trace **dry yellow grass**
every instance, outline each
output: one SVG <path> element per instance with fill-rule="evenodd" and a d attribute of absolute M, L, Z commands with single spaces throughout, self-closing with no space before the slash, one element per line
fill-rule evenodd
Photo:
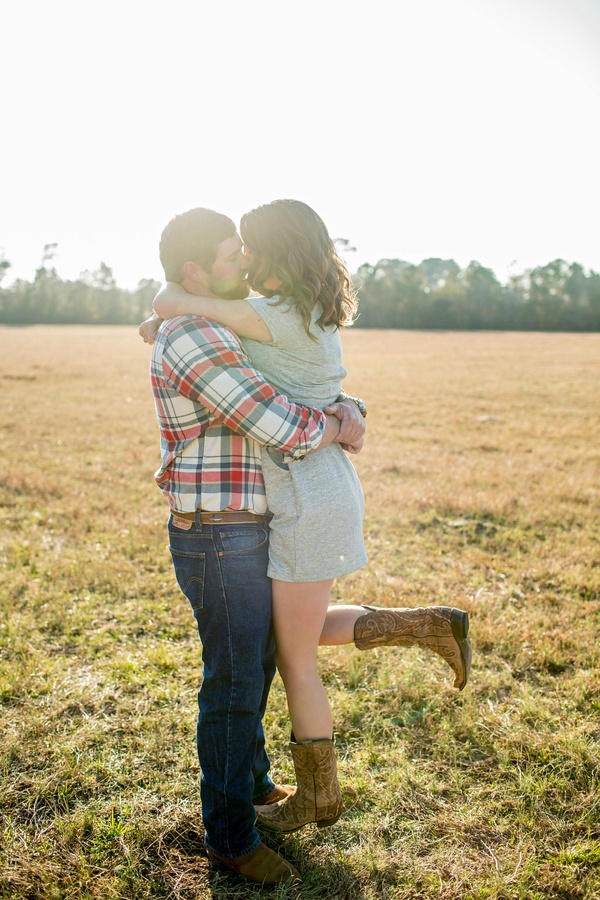
<path fill-rule="evenodd" d="M 527 898 L 591 900 L 600 894 L 599 669 L 600 584 L 598 503 L 600 335 L 381 332 L 352 330 L 344 335 L 349 391 L 363 395 L 369 406 L 367 449 L 355 460 L 366 494 L 369 567 L 336 584 L 336 598 L 385 605 L 454 604 L 470 610 L 475 654 L 472 684 L 456 698 L 442 662 L 416 650 L 361 652 L 348 647 L 323 650 L 323 671 L 334 708 L 343 784 L 352 790 L 346 815 L 336 827 L 319 832 L 311 828 L 274 842 L 306 874 L 302 891 L 276 890 L 270 896 L 467 900 Z M 2 705 L 0 898 L 220 898 L 261 896 L 263 892 L 209 867 L 202 848 L 193 730 L 200 661 L 193 620 L 175 584 L 166 547 L 165 507 L 151 477 L 158 461 L 158 438 L 147 374 L 148 352 L 133 329 L 103 327 L 0 328 L 1 453 L 0 490 L 0 701 Z M 285 749 L 287 719 L 281 684 L 275 682 L 267 724 L 276 775 L 291 776 Z"/>

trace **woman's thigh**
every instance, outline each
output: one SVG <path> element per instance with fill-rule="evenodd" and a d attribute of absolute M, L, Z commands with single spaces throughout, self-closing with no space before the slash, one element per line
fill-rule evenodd
<path fill-rule="evenodd" d="M 305 583 L 273 581 L 273 623 L 277 647 L 277 658 L 279 667 L 289 670 L 303 669 L 308 665 L 316 665 L 317 651 L 330 599 L 333 580 Z"/>

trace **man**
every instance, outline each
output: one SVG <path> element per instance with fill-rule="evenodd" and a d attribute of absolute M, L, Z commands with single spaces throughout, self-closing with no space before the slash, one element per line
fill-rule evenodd
<path fill-rule="evenodd" d="M 198 699 L 197 749 L 202 772 L 201 795 L 206 846 L 209 854 L 252 882 L 271 884 L 299 876 L 295 868 L 262 843 L 255 827 L 255 806 L 283 799 L 288 793 L 271 782 L 261 723 L 275 669 L 271 621 L 271 586 L 267 574 L 268 548 L 268 512 L 260 464 L 261 444 L 300 457 L 333 441 L 353 444 L 361 415 L 352 400 L 336 411 L 339 418 L 291 403 L 266 383 L 252 367 L 236 337 L 228 329 L 197 317 L 186 316 L 166 321 L 158 333 L 152 354 L 151 377 L 161 436 L 162 463 L 155 476 L 170 505 L 169 532 L 172 557 L 179 586 L 191 602 L 203 648 L 203 680 Z M 195 209 L 176 217 L 164 228 L 159 251 L 166 279 L 179 282 L 190 294 L 204 295 L 210 293 L 231 299 L 247 297 L 246 262 L 234 223 L 225 216 L 207 209 Z"/>
<path fill-rule="evenodd" d="M 362 440 L 364 405 L 355 398 L 332 407 L 340 422 L 317 410 L 289 403 L 253 370 L 236 337 L 227 329 L 199 317 L 186 316 L 165 321 L 157 337 L 152 360 L 152 381 L 161 434 L 162 464 L 155 476 L 173 510 L 169 523 L 170 545 L 178 582 L 191 603 L 203 645 L 204 682 L 199 693 L 198 752 L 202 772 L 201 791 L 208 852 L 249 880 L 271 884 L 299 875 L 293 867 L 263 845 L 254 827 L 253 799 L 264 827 L 288 832 L 315 820 L 321 789 L 315 778 L 311 788 L 288 799 L 289 789 L 274 786 L 268 775 L 269 765 L 261 723 L 274 670 L 274 649 L 270 633 L 271 595 L 267 574 L 268 534 L 267 500 L 260 466 L 260 444 L 300 457 L 336 441 L 350 446 Z M 353 644 L 364 651 L 383 646 L 425 646 L 446 660 L 455 673 L 455 687 L 462 690 L 468 681 L 471 659 L 467 613 L 447 607 L 385 609 L 351 606 L 330 607 L 320 644 Z M 167 280 L 179 282 L 191 295 L 215 294 L 234 300 L 248 295 L 241 241 L 231 220 L 210 210 L 196 209 L 174 218 L 161 237 L 161 258 Z M 152 333 L 144 322 L 139 331 L 145 339 Z"/>

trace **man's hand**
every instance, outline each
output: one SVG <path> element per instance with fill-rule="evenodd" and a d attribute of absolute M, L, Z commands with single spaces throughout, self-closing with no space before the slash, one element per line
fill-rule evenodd
<path fill-rule="evenodd" d="M 353 400 L 344 400 L 325 408 L 323 412 L 336 416 L 340 422 L 340 430 L 337 440 L 347 452 L 355 454 L 360 452 L 363 446 L 366 422 Z"/>
<path fill-rule="evenodd" d="M 163 320 L 153 312 L 153 315 L 147 319 L 139 326 L 138 333 L 143 339 L 145 343 L 153 344 L 155 340 L 157 332 Z"/>
<path fill-rule="evenodd" d="M 351 454 L 356 454 L 360 453 L 363 448 L 364 444 L 364 437 L 361 437 L 360 439 L 352 444 L 346 443 L 341 443 L 342 448 L 347 452 Z"/>

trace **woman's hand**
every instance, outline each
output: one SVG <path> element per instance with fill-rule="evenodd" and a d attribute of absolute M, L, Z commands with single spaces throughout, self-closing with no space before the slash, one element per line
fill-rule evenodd
<path fill-rule="evenodd" d="M 155 340 L 157 332 L 163 320 L 153 312 L 153 315 L 147 319 L 139 326 L 138 333 L 145 343 L 153 344 Z"/>

